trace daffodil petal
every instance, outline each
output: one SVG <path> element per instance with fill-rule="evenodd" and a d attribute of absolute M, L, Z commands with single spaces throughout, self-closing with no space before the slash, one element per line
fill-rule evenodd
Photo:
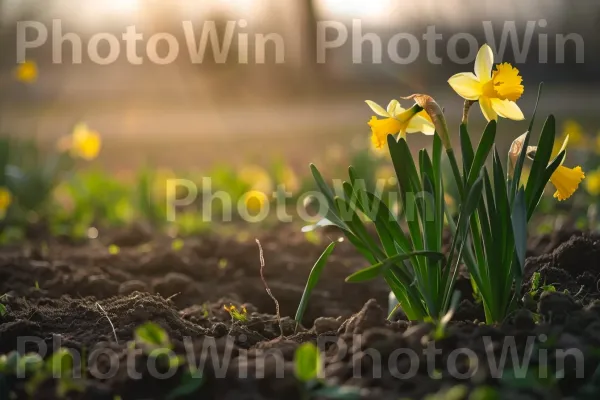
<path fill-rule="evenodd" d="M 406 133 L 414 133 L 421 132 L 426 135 L 433 135 L 435 132 L 435 127 L 432 122 L 418 115 L 411 119 L 407 127 Z"/>
<path fill-rule="evenodd" d="M 475 62 L 475 74 L 480 81 L 485 82 L 490 80 L 492 76 L 492 72 L 494 60 L 494 55 L 492 50 L 490 46 L 485 43 L 480 49 L 477 55 Z"/>
<path fill-rule="evenodd" d="M 504 118 L 520 121 L 518 120 L 524 120 L 525 118 L 522 112 L 519 107 L 515 102 L 508 100 L 503 100 L 496 98 L 491 98 L 491 105 L 494 111 L 499 115 Z"/>
<path fill-rule="evenodd" d="M 394 111 L 399 104 L 398 100 L 394 99 L 392 100 L 391 100 L 387 107 L 387 113 L 393 115 L 394 115 Z"/>
<path fill-rule="evenodd" d="M 390 113 L 394 117 L 399 115 L 406 111 L 400 104 L 401 103 L 397 103 L 395 107 Z"/>
<path fill-rule="evenodd" d="M 370 100 L 365 100 L 366 104 L 370 107 L 373 112 L 378 115 L 384 117 L 390 117 L 390 114 L 382 107 L 376 103 Z"/>
<path fill-rule="evenodd" d="M 550 178 L 551 183 L 555 186 L 557 190 L 554 194 L 554 197 L 561 201 L 568 199 L 577 189 L 582 180 L 586 177 L 581 167 L 569 168 L 563 166 L 559 166 Z"/>
<path fill-rule="evenodd" d="M 482 86 L 479 81 L 477 77 L 472 73 L 460 73 L 451 77 L 448 81 L 450 85 L 459 95 L 465 99 L 470 100 L 477 100 L 481 96 L 482 92 Z"/>
<path fill-rule="evenodd" d="M 498 119 L 498 115 L 497 114 L 494 110 L 490 99 L 486 97 L 481 97 L 479 100 L 480 107 L 483 114 L 485 118 L 489 121 Z"/>

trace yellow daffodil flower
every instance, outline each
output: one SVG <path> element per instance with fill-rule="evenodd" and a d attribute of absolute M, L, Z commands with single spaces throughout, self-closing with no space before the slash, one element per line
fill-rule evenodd
<path fill-rule="evenodd" d="M 239 179 L 245 184 L 249 186 L 251 189 L 266 193 L 269 193 L 273 191 L 273 181 L 268 171 L 260 166 L 256 165 L 245 165 L 239 170 L 238 175 Z"/>
<path fill-rule="evenodd" d="M 553 197 L 560 201 L 568 199 L 577 189 L 580 183 L 586 177 L 580 165 L 574 168 L 570 168 L 560 165 L 551 176 L 550 181 L 555 187 L 557 189 Z M 554 150 L 551 159 L 553 159 L 561 152 L 565 150 L 569 141 L 569 137 L 567 135 L 560 149 Z"/>
<path fill-rule="evenodd" d="M 600 169 L 598 169 L 586 175 L 586 188 L 589 194 L 593 196 L 600 196 Z"/>
<path fill-rule="evenodd" d="M 568 199 L 576 190 L 585 177 L 585 174 L 580 166 L 573 168 L 564 167 L 562 163 L 555 171 L 550 178 L 550 182 L 555 186 L 556 190 L 553 197 L 561 201 Z M 523 145 L 526 133 L 514 140 L 508 153 L 510 160 L 508 174 L 511 179 L 514 172 L 514 166 L 520 153 L 523 149 Z M 556 145 L 552 152 L 551 160 L 554 160 L 562 151 L 566 151 L 569 140 L 568 134 L 559 149 Z M 526 150 L 526 154 L 528 158 L 533 159 L 537 150 L 537 146 L 528 146 Z"/>
<path fill-rule="evenodd" d="M 101 138 L 97 131 L 92 130 L 84 123 L 80 123 L 75 126 L 71 136 L 63 138 L 59 143 L 59 149 L 63 151 L 70 151 L 72 156 L 84 159 L 89 161 L 96 158 L 101 148 Z"/>
<path fill-rule="evenodd" d="M 405 111 L 397 100 L 392 100 L 386 110 L 373 101 L 367 100 L 366 102 L 374 113 L 385 118 L 379 119 L 374 115 L 368 123 L 371 128 L 372 134 L 372 142 L 376 149 L 380 149 L 384 147 L 387 142 L 387 136 L 390 134 L 397 134 L 402 138 L 406 138 L 406 133 L 412 133 L 421 132 L 427 135 L 433 135 L 435 132 L 435 128 L 428 114 L 424 111 L 417 112 L 413 107 Z"/>
<path fill-rule="evenodd" d="M 0 187 L 0 218 L 4 217 L 8 208 L 12 202 L 12 196 L 11 194 L 6 188 Z"/>
<path fill-rule="evenodd" d="M 263 209 L 269 200 L 267 195 L 263 192 L 258 190 L 251 190 L 244 195 L 243 198 L 247 211 L 254 215 L 259 214 Z"/>
<path fill-rule="evenodd" d="M 486 44 L 480 48 L 475 61 L 475 73 L 460 73 L 453 76 L 448 81 L 452 88 L 462 97 L 467 100 L 478 101 L 483 114 L 488 121 L 497 120 L 498 116 L 514 120 L 523 120 L 524 116 L 516 102 L 522 95 L 524 91 L 522 80 L 518 70 L 508 63 L 498 64 L 493 71 L 494 54 L 491 48 Z"/>
<path fill-rule="evenodd" d="M 33 61 L 28 60 L 16 66 L 14 73 L 15 73 L 15 77 L 18 81 L 29 84 L 33 83 L 37 80 L 38 76 L 38 69 L 37 64 Z"/>

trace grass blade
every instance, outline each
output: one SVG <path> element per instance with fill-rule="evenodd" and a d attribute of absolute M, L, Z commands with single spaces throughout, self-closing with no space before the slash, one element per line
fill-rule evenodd
<path fill-rule="evenodd" d="M 295 321 L 299 324 L 302 320 L 314 287 L 316 286 L 320 278 L 322 272 L 328 260 L 336 245 L 333 241 L 323 252 L 312 268 L 299 304 L 295 317 Z"/>

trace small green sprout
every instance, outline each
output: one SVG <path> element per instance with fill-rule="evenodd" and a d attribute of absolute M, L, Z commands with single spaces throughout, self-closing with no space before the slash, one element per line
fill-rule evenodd
<path fill-rule="evenodd" d="M 353 400 L 361 398 L 358 392 L 355 388 L 348 387 L 332 386 L 325 385 L 322 378 L 323 359 L 317 346 L 313 342 L 308 342 L 301 345 L 296 349 L 294 357 L 294 370 L 295 376 L 302 384 L 303 399 L 322 398 L 345 400 Z"/>
<path fill-rule="evenodd" d="M 152 322 L 147 322 L 135 330 L 134 335 L 135 342 L 141 346 L 147 356 L 158 360 L 166 359 L 166 364 L 170 367 L 177 367 L 185 363 L 183 358 L 172 353 L 173 346 L 168 335 L 165 330 L 158 325 Z"/>
<path fill-rule="evenodd" d="M 4 317 L 7 313 L 7 309 L 5 305 L 1 303 L 5 298 L 6 296 L 6 294 L 5 294 L 1 296 L 0 297 L 0 317 Z"/>
<path fill-rule="evenodd" d="M 544 283 L 542 286 L 541 279 L 541 274 L 537 271 L 533 273 L 531 280 L 532 281 L 530 290 L 528 294 L 533 299 L 537 295 L 541 293 L 550 292 L 557 292 L 556 287 L 552 284 L 548 284 Z"/>
<path fill-rule="evenodd" d="M 148 322 L 135 329 L 134 338 L 136 343 L 146 346 L 150 349 L 163 348 L 171 349 L 172 345 L 168 335 L 165 330 L 158 325 L 152 322 Z"/>
<path fill-rule="evenodd" d="M 205 382 L 205 378 L 201 371 L 197 370 L 188 370 L 182 375 L 180 384 L 167 395 L 166 400 L 173 400 L 177 399 L 181 397 L 187 397 L 193 394 L 199 390 Z"/>
<path fill-rule="evenodd" d="M 84 388 L 82 384 L 76 381 L 74 374 L 73 356 L 69 350 L 65 348 L 61 348 L 56 352 L 42 364 L 37 364 L 37 369 L 32 377 L 26 382 L 25 391 L 32 397 L 36 394 L 41 385 L 49 379 L 57 378 L 56 392 L 55 393 L 58 398 L 65 398 L 71 392 L 83 392 Z M 31 361 L 36 361 L 33 357 Z"/>
<path fill-rule="evenodd" d="M 298 347 L 295 353 L 294 362 L 294 370 L 296 378 L 300 381 L 306 384 L 317 380 L 321 374 L 322 362 L 320 352 L 317 346 L 311 342 L 307 342 Z"/>
<path fill-rule="evenodd" d="M 228 265 L 228 260 L 223 258 L 218 260 L 218 268 L 222 270 L 226 268 Z"/>
<path fill-rule="evenodd" d="M 185 244 L 183 240 L 179 238 L 174 240 L 173 240 L 171 244 L 171 247 L 173 251 L 178 252 L 182 250 L 183 249 Z"/>
<path fill-rule="evenodd" d="M 241 310 L 238 310 L 236 306 L 232 304 L 230 304 L 230 306 L 223 305 L 224 310 L 228 312 L 231 316 L 233 321 L 243 322 L 247 322 L 248 320 L 247 310 L 245 306 L 241 306 Z"/>

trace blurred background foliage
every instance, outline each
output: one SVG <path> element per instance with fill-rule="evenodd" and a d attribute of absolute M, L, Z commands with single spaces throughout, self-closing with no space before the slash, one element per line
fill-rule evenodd
<path fill-rule="evenodd" d="M 541 230 L 553 228 L 566 222 L 582 227 L 597 226 L 600 189 L 600 146 L 598 142 L 599 76 L 600 59 L 597 27 L 600 20 L 600 4 L 593 0 L 535 0 L 527 1 L 461 0 L 405 2 L 393 0 L 130 0 L 0 0 L 0 134 L 21 145 L 10 148 L 11 162 L 24 168 L 34 159 L 44 163 L 56 152 L 56 143 L 82 120 L 102 134 L 102 151 L 94 162 L 76 161 L 60 179 L 45 188 L 52 196 L 35 195 L 32 199 L 50 199 L 42 205 L 19 200 L 23 220 L 39 220 L 25 211 L 35 209 L 57 235 L 87 237 L 92 226 L 123 226 L 139 219 L 181 235 L 205 231 L 209 226 L 197 217 L 202 205 L 197 202 L 182 210 L 174 227 L 165 223 L 166 180 L 173 177 L 201 183 L 204 176 L 212 178 L 212 189 L 227 191 L 236 200 L 249 190 L 272 194 L 282 182 L 297 196 L 312 188 L 307 166 L 312 161 L 330 177 L 346 176 L 344 165 L 353 164 L 372 186 L 382 178 L 388 190 L 395 190 L 389 160 L 370 150 L 368 120 L 372 113 L 362 102 L 367 98 L 381 103 L 417 92 L 428 92 L 444 107 L 451 126 L 458 127 L 463 102 L 445 83 L 451 74 L 462 71 L 472 58 L 459 65 L 451 61 L 445 46 L 456 33 L 469 33 L 483 43 L 486 39 L 481 21 L 491 21 L 498 41 L 505 21 L 514 21 L 520 38 L 525 38 L 527 21 L 536 21 L 527 58 L 522 62 L 515 59 L 515 44 L 509 42 L 502 60 L 514 63 L 523 74 L 526 90 L 520 105 L 526 115 L 532 114 L 538 82 L 547 82 L 538 115 L 556 114 L 575 149 L 568 154 L 585 169 L 588 198 L 580 195 L 565 203 L 548 202 L 547 210 L 561 210 L 539 224 Z M 45 46 L 28 51 L 28 59 L 35 60 L 36 82 L 25 82 L 33 69 L 22 70 L 23 79 L 15 79 L 17 21 L 38 20 L 50 27 L 53 19 L 61 19 L 64 33 L 75 32 L 85 41 L 95 33 L 106 32 L 119 36 L 132 24 L 147 38 L 157 32 L 170 32 L 181 42 L 180 57 L 171 65 L 130 65 L 123 50 L 117 62 L 103 67 L 86 60 L 81 64 L 53 64 L 51 38 Z M 278 33 L 285 39 L 285 63 L 274 64 L 275 55 L 268 52 L 266 64 L 240 64 L 234 50 L 226 64 L 216 64 L 209 55 L 203 64 L 191 64 L 180 21 L 191 20 L 200 31 L 205 20 L 215 21 L 222 33 L 227 20 L 247 20 L 243 33 Z M 327 63 L 316 64 L 316 25 L 325 20 L 343 22 L 349 32 L 348 44 L 327 53 Z M 414 63 L 399 66 L 384 55 L 388 38 L 403 31 L 419 38 L 420 54 Z M 373 47 L 369 40 L 362 43 L 363 63 L 352 62 L 352 19 L 361 19 L 363 34 L 376 33 L 384 45 L 383 63 L 372 63 Z M 564 62 L 556 62 L 556 34 L 576 34 L 584 39 L 584 63 L 578 62 L 575 42 L 567 43 Z M 501 121 L 498 137 L 499 153 L 505 153 L 512 139 L 527 128 L 523 122 Z M 423 36 L 432 24 L 443 38 L 434 43 L 439 63 L 429 63 Z M 426 145 L 429 139 L 417 134 L 408 141 L 414 151 Z M 479 113 L 473 113 L 471 132 L 481 132 L 485 121 Z M 460 57 L 467 57 L 469 48 L 464 40 L 455 46 Z M 72 46 L 64 43 L 63 60 L 72 60 Z M 547 38 L 549 63 L 539 62 Z M 30 170 L 47 171 L 49 167 L 39 164 Z M 400 54 L 407 54 L 408 48 L 400 47 Z"/>

